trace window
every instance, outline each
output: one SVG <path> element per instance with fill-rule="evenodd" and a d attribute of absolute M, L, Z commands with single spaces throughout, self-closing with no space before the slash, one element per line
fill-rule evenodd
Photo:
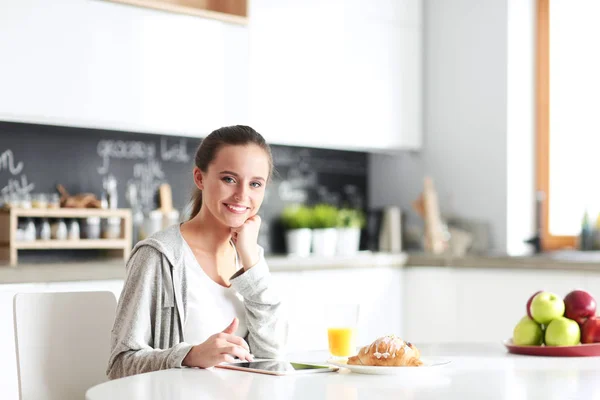
<path fill-rule="evenodd" d="M 596 219 L 600 212 L 600 185 L 596 165 L 600 149 L 600 62 L 600 54 L 597 50 L 597 41 L 600 31 L 596 21 L 600 13 L 600 2 L 596 0 L 538 0 L 537 41 L 537 188 L 546 194 L 542 215 L 542 238 L 545 250 L 576 246 L 584 212 L 588 212 L 591 224 L 595 225 Z"/>

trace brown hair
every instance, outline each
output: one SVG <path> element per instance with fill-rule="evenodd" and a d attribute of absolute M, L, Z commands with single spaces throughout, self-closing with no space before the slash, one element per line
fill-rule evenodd
<path fill-rule="evenodd" d="M 251 144 L 255 144 L 264 150 L 267 155 L 269 163 L 269 175 L 268 179 L 270 180 L 273 172 L 273 159 L 270 147 L 266 142 L 262 135 L 249 126 L 235 125 L 220 128 L 212 132 L 202 140 L 195 154 L 195 166 L 199 168 L 202 172 L 207 172 L 208 167 L 215 157 L 217 153 L 223 146 L 230 145 L 237 145 L 241 146 Z M 202 190 L 195 188 L 192 198 L 192 210 L 190 215 L 190 219 L 194 218 L 200 211 L 202 204 Z"/>

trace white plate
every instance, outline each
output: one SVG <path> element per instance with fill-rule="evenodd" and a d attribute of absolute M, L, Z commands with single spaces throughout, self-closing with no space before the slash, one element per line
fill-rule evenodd
<path fill-rule="evenodd" d="M 429 373 L 439 369 L 437 367 L 449 364 L 451 360 L 435 357 L 421 357 L 423 365 L 419 367 L 399 366 L 401 367 L 379 366 L 348 365 L 346 360 L 337 360 L 331 359 L 326 362 L 328 363 L 342 368 L 346 368 L 350 370 L 354 373 L 384 375 L 420 375 Z"/>

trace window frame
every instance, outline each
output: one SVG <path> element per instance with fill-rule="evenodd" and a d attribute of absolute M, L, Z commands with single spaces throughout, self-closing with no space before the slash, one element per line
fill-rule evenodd
<path fill-rule="evenodd" d="M 549 195 L 550 141 L 550 59 L 549 4 L 551 0 L 537 0 L 536 49 L 536 190 L 545 194 L 541 207 L 541 226 L 540 233 L 543 250 L 554 250 L 564 248 L 577 248 L 578 236 L 559 236 L 551 234 L 549 228 L 549 206 L 551 199 Z"/>

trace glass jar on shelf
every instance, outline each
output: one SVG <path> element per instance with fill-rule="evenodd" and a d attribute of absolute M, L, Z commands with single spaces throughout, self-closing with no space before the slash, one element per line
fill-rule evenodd
<path fill-rule="evenodd" d="M 60 199 L 59 195 L 55 193 L 52 193 L 48 195 L 48 198 L 47 207 L 53 209 L 60 208 Z"/>
<path fill-rule="evenodd" d="M 47 218 L 42 218 L 42 219 L 39 226 L 38 239 L 41 240 L 50 240 L 51 238 L 51 230 L 50 225 Z"/>
<path fill-rule="evenodd" d="M 121 236 L 121 217 L 110 217 L 105 219 L 102 234 L 103 239 L 119 239 Z"/>
<path fill-rule="evenodd" d="M 20 200 L 19 196 L 15 193 L 10 193 L 6 195 L 5 196 L 5 205 L 6 209 L 14 208 L 18 208 L 20 205 Z"/>
<path fill-rule="evenodd" d="M 28 217 L 25 221 L 25 228 L 24 228 L 22 240 L 27 241 L 35 241 L 36 239 L 36 228 L 34 223 L 32 219 Z"/>
<path fill-rule="evenodd" d="M 67 227 L 63 219 L 61 218 L 60 218 L 54 222 L 51 226 L 51 238 L 57 240 L 63 240 L 67 239 L 68 231 L 67 232 Z"/>
<path fill-rule="evenodd" d="M 88 217 L 85 221 L 85 237 L 88 239 L 99 239 L 101 235 L 101 221 L 100 217 Z"/>
<path fill-rule="evenodd" d="M 25 209 L 30 209 L 32 208 L 32 204 L 31 195 L 28 193 L 24 193 L 19 196 L 20 202 L 19 207 Z"/>
<path fill-rule="evenodd" d="M 79 222 L 76 220 L 78 219 L 74 219 L 70 221 L 68 229 L 68 239 L 71 240 L 76 240 L 80 239 L 80 229 Z"/>
<path fill-rule="evenodd" d="M 15 234 L 15 240 L 19 241 L 23 241 L 25 237 L 26 225 L 26 220 L 21 218 L 19 218 L 17 224 L 17 228 Z"/>
<path fill-rule="evenodd" d="M 38 209 L 43 208 L 47 208 L 48 204 L 48 199 L 45 193 L 37 193 L 32 195 L 32 208 L 36 208 Z"/>

